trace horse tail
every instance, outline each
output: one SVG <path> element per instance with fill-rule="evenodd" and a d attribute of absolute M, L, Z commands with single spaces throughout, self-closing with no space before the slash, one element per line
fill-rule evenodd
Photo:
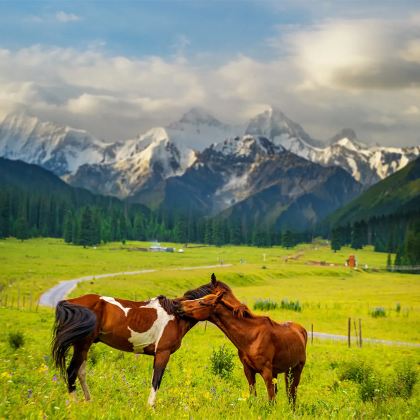
<path fill-rule="evenodd" d="M 95 313 L 86 307 L 70 303 L 70 302 L 63 300 L 57 304 L 55 316 L 55 322 L 53 328 L 52 355 L 55 365 L 60 371 L 63 378 L 67 381 L 66 368 L 66 357 L 71 346 L 76 343 L 82 340 L 94 332 L 97 320 Z"/>

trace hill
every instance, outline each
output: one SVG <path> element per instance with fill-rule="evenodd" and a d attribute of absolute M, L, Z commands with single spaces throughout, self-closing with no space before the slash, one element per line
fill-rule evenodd
<path fill-rule="evenodd" d="M 330 226 L 338 226 L 378 217 L 394 215 L 400 215 L 413 212 L 420 211 L 420 158 L 417 158 L 402 169 L 371 187 L 355 199 L 329 216 L 324 223 Z"/>

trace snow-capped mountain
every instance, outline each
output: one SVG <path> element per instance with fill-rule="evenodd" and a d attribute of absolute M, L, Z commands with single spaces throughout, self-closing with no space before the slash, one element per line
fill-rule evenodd
<path fill-rule="evenodd" d="M 135 194 L 140 189 L 155 184 L 168 177 L 180 175 L 192 164 L 196 156 L 193 150 L 175 144 L 170 138 L 166 130 L 162 128 L 154 128 L 134 139 L 127 140 L 121 143 L 113 152 L 112 158 L 108 157 L 102 164 L 86 164 L 81 166 L 74 175 L 70 176 L 68 180 L 72 185 L 86 188 L 107 195 L 113 195 L 122 198 Z"/>
<path fill-rule="evenodd" d="M 121 198 L 130 197 L 143 203 L 156 202 L 164 195 L 164 181 L 170 178 L 182 176 L 189 168 L 195 170 L 194 162 L 199 154 L 200 158 L 195 165 L 217 165 L 218 160 L 233 166 L 229 168 L 219 164 L 220 175 L 224 180 L 215 191 L 216 208 L 224 208 L 226 203 L 236 203 L 247 196 L 249 173 L 263 159 L 283 154 L 285 149 L 306 159 L 324 166 L 336 165 L 344 169 L 363 185 L 368 186 L 400 169 L 420 154 L 420 146 L 403 148 L 374 146 L 367 146 L 358 140 L 354 132 L 349 129 L 343 130 L 328 142 L 323 143 L 314 139 L 298 124 L 294 122 L 278 109 L 270 107 L 265 111 L 251 119 L 245 129 L 224 124 L 203 109 L 193 108 L 182 116 L 180 120 L 163 127 L 154 128 L 131 139 L 107 143 L 84 131 L 47 122 L 42 122 L 37 118 L 22 113 L 6 116 L 0 123 L 0 156 L 36 164 L 53 171 L 71 184 L 87 188 L 94 192 L 114 195 Z M 201 154 L 193 149 L 203 150 Z"/>
<path fill-rule="evenodd" d="M 197 145 L 206 145 L 213 141 L 225 138 L 233 132 L 233 128 L 221 122 L 200 108 L 193 108 L 182 116 L 180 120 L 172 123 L 165 127 L 154 128 L 144 134 L 114 145 L 112 151 L 108 150 L 107 156 L 102 164 L 85 165 L 81 166 L 75 175 L 69 178 L 69 182 L 73 185 L 87 188 L 105 194 L 109 194 L 124 198 L 130 196 L 136 200 L 152 205 L 156 192 L 151 190 L 157 189 L 160 182 L 170 177 L 182 175 L 189 166 L 195 161 Z"/>
<path fill-rule="evenodd" d="M 227 138 L 236 136 L 242 132 L 242 128 L 228 125 L 221 122 L 204 110 L 198 107 L 194 107 L 183 115 L 180 120 L 170 124 L 165 128 L 171 140 L 178 144 L 182 144 L 192 149 L 198 150 L 202 150 L 211 143 L 222 141 Z"/>
<path fill-rule="evenodd" d="M 252 226 L 256 223 L 265 223 L 279 227 L 289 226 L 292 219 L 297 223 L 296 228 L 302 229 L 315 223 L 324 216 L 360 193 L 362 186 L 358 183 L 345 171 L 336 167 L 324 167 L 304 159 L 261 136 L 246 135 L 241 137 L 230 138 L 221 143 L 213 144 L 198 155 L 193 165 L 181 176 L 166 179 L 164 188 L 160 189 L 162 196 L 162 207 L 183 212 L 192 212 L 207 215 L 220 214 L 224 217 L 245 221 L 245 225 Z"/>
<path fill-rule="evenodd" d="M 22 113 L 6 115 L 0 123 L 0 156 L 15 160 L 20 160 L 30 163 L 34 163 L 52 171 L 60 176 L 77 171 L 78 167 L 86 163 L 99 163 L 103 158 L 106 144 L 85 131 L 63 126 L 59 126 L 50 122 L 41 122 L 38 118 Z"/>
<path fill-rule="evenodd" d="M 281 111 L 277 108 L 272 106 L 250 120 L 245 131 L 245 134 L 263 136 L 272 140 L 275 144 L 279 144 L 294 153 L 309 146 L 310 147 L 322 147 L 323 143 L 318 140 L 311 138 L 304 130 L 301 126 L 290 119 Z"/>
<path fill-rule="evenodd" d="M 267 136 L 277 145 L 281 145 L 286 149 L 304 158 L 326 166 L 336 165 L 341 167 L 351 174 L 355 179 L 364 185 L 369 186 L 390 175 L 403 167 L 409 162 L 420 155 L 420 146 L 398 148 L 398 147 L 369 146 L 359 141 L 353 130 L 345 129 L 336 134 L 327 144 L 311 138 L 300 125 L 290 120 L 278 109 L 271 107 L 262 113 L 251 119 L 245 133 Z"/>
<path fill-rule="evenodd" d="M 420 155 L 420 146 L 400 148 L 394 147 L 368 146 L 360 142 L 352 130 L 346 129 L 336 135 L 334 141 L 329 145 L 323 148 L 307 148 L 302 155 L 312 161 L 317 162 L 325 166 L 340 166 L 352 175 L 358 181 L 366 186 L 370 186 L 383 179 L 402 168 L 409 162 L 413 160 Z"/>

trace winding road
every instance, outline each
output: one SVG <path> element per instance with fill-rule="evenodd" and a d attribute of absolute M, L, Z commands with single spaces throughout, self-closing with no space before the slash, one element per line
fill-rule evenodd
<path fill-rule="evenodd" d="M 145 269 L 136 271 L 124 272 L 110 273 L 86 276 L 78 278 L 62 281 L 58 284 L 45 292 L 40 297 L 39 304 L 43 306 L 55 307 L 59 301 L 63 299 L 81 282 L 124 275 L 133 275 L 156 272 L 160 270 L 157 269 Z M 190 267 L 182 267 L 170 269 L 165 269 L 165 271 L 179 271 L 200 269 L 213 268 L 222 268 L 229 267 L 233 264 L 219 264 L 217 265 L 200 266 Z"/>
<path fill-rule="evenodd" d="M 40 305 L 44 306 L 55 307 L 59 301 L 63 299 L 81 282 L 124 275 L 135 275 L 155 272 L 160 271 L 157 269 L 143 269 L 143 270 L 124 272 L 110 273 L 86 276 L 78 278 L 62 281 L 58 284 L 42 294 L 39 301 Z M 396 341 L 380 339 L 363 338 L 363 343 L 397 346 L 406 346 L 420 348 L 420 343 Z M 348 336 L 318 332 L 314 332 L 312 337 L 316 338 L 337 341 L 347 341 Z M 171 271 L 190 270 L 212 268 L 223 268 L 233 266 L 231 264 L 215 265 L 175 268 L 171 269 L 165 269 L 165 271 Z"/>

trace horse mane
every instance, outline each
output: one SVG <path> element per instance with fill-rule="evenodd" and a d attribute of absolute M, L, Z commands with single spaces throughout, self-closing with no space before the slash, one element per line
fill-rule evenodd
<path fill-rule="evenodd" d="M 170 315 L 176 315 L 178 314 L 179 306 L 180 304 L 179 299 L 170 299 L 163 295 L 160 295 L 156 298 L 158 299 L 160 304 L 165 311 Z"/>
<path fill-rule="evenodd" d="M 192 300 L 201 298 L 205 296 L 213 293 L 213 287 L 214 287 L 211 282 L 207 284 L 203 285 L 195 289 L 192 289 L 184 293 L 183 297 L 189 300 Z"/>
<path fill-rule="evenodd" d="M 211 282 L 201 286 L 195 289 L 192 289 L 184 293 L 183 297 L 189 300 L 198 299 L 210 294 L 214 293 L 214 289 L 218 287 L 230 292 L 232 291 L 230 287 L 226 284 L 220 281 L 217 281 L 216 285 L 215 285 Z"/>
<path fill-rule="evenodd" d="M 238 318 L 255 318 L 255 316 L 251 311 L 245 304 L 242 303 L 236 307 L 232 308 L 233 315 Z M 222 301 L 224 303 L 226 307 L 226 303 Z"/>

